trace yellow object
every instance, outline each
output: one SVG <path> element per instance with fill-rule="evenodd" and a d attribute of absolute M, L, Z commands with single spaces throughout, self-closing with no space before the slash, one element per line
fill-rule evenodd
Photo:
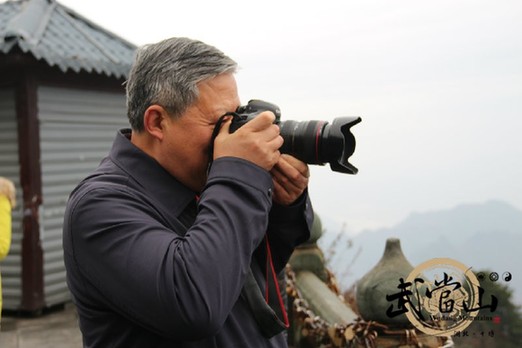
<path fill-rule="evenodd" d="M 10 202 L 6 196 L 0 194 L 0 260 L 3 260 L 7 255 L 9 251 L 11 242 L 11 206 Z"/>
<path fill-rule="evenodd" d="M 4 177 L 0 177 L 0 261 L 6 257 L 9 251 L 11 243 L 12 227 L 12 218 L 11 214 L 12 208 L 16 206 L 15 187 L 12 181 Z M 0 274 L 0 319 L 1 321 L 2 296 L 1 273 Z"/>

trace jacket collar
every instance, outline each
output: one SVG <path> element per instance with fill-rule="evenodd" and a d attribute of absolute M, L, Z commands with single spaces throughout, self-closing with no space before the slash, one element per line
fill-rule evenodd
<path fill-rule="evenodd" d="M 130 142 L 131 133 L 131 129 L 121 129 L 118 132 L 109 155 L 110 159 L 140 186 L 160 203 L 176 216 L 179 216 L 184 209 L 194 198 L 196 193 L 185 186 L 169 173 L 154 159 Z"/>

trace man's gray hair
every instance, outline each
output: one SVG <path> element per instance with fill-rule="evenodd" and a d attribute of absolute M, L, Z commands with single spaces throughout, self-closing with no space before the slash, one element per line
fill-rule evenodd
<path fill-rule="evenodd" d="M 237 63 L 216 48 L 200 41 L 184 38 L 170 38 L 157 43 L 143 46 L 137 50 L 134 63 L 131 69 L 126 83 L 127 111 L 130 124 L 132 129 L 138 132 L 144 130 L 143 116 L 148 106 L 156 104 L 162 106 L 174 117 L 179 117 L 197 100 L 199 93 L 197 86 L 199 82 L 212 78 L 223 73 L 235 73 L 237 68 Z"/>

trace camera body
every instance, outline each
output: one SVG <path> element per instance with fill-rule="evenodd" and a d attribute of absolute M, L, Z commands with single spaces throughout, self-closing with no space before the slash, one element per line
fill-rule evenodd
<path fill-rule="evenodd" d="M 230 133 L 234 132 L 239 128 L 254 118 L 259 114 L 265 111 L 271 111 L 276 116 L 274 123 L 279 125 L 281 117 L 281 112 L 278 106 L 274 104 L 260 100 L 250 100 L 248 104 L 238 107 L 235 114 L 230 127 Z"/>
<path fill-rule="evenodd" d="M 274 123 L 280 126 L 280 135 L 284 138 L 284 143 L 280 150 L 283 153 L 289 154 L 308 164 L 323 165 L 328 162 L 333 171 L 349 174 L 356 174 L 359 170 L 347 161 L 355 150 L 356 141 L 350 130 L 353 125 L 361 122 L 361 117 L 343 117 L 337 118 L 330 124 L 325 121 L 281 121 L 281 111 L 277 105 L 260 100 L 250 100 L 247 105 L 240 106 L 234 114 L 230 127 L 231 134 L 265 110 L 273 112 L 276 118 Z"/>

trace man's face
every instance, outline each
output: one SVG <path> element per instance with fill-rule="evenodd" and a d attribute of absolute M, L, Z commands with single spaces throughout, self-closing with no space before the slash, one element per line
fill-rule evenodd
<path fill-rule="evenodd" d="M 235 111 L 240 104 L 235 77 L 231 74 L 221 74 L 214 78 L 199 83 L 199 98 L 181 117 L 168 119 L 163 147 L 162 166 L 186 186 L 197 192 L 202 191 L 207 179 L 207 168 L 209 161 L 208 152 L 213 130 L 218 118 L 227 112 Z"/>

